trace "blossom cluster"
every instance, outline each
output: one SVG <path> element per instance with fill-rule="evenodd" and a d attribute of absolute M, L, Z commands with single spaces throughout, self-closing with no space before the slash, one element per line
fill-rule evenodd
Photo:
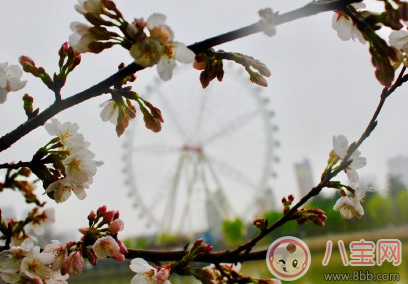
<path fill-rule="evenodd" d="M 129 50 L 135 62 L 143 67 L 149 67 L 157 64 L 157 70 L 160 77 L 164 80 L 170 80 L 177 61 L 183 63 L 192 63 L 194 59 L 195 54 L 183 44 L 174 41 L 174 34 L 170 27 L 165 24 L 165 15 L 156 13 L 152 15 L 145 21 L 142 19 L 136 19 L 133 23 L 128 23 L 122 16 L 112 1 L 106 0 L 81 0 L 76 7 L 77 11 L 85 16 L 92 26 L 77 22 L 71 23 L 71 29 L 74 33 L 70 36 L 69 43 L 75 51 L 80 53 L 89 52 L 99 53 L 104 49 L 112 47 L 114 45 L 118 44 Z M 111 31 L 113 26 L 119 29 L 120 33 Z"/>
<path fill-rule="evenodd" d="M 129 253 L 124 243 L 117 238 L 117 234 L 124 229 L 124 222 L 119 217 L 119 211 L 111 210 L 107 210 L 106 206 L 100 206 L 95 214 L 94 210 L 88 215 L 89 227 L 80 229 L 80 232 L 84 235 L 81 239 L 89 261 L 92 265 L 96 265 L 98 259 L 103 260 L 107 259 L 108 257 L 121 262 L 125 260 L 124 254 Z"/>
<path fill-rule="evenodd" d="M 6 101 L 8 92 L 17 91 L 21 89 L 26 85 L 26 81 L 21 81 L 22 73 L 22 72 L 21 68 L 17 65 L 8 65 L 8 63 L 0 63 L 0 104 L 2 104 Z"/>
<path fill-rule="evenodd" d="M 27 238 L 20 246 L 14 246 L 9 250 L 0 251 L 0 276 L 5 282 L 10 284 L 19 283 L 54 284 L 63 284 L 67 283 L 68 275 L 61 275 L 60 267 L 58 267 L 59 259 L 58 255 L 49 251 L 47 245 L 41 253 L 40 248 L 34 245 L 31 239 Z"/>
<path fill-rule="evenodd" d="M 349 165 L 344 168 L 344 171 L 347 175 L 350 185 L 345 187 L 341 183 L 337 183 L 340 190 L 341 196 L 334 205 L 334 210 L 339 211 L 343 219 L 351 219 L 355 217 L 361 218 L 364 214 L 364 210 L 361 203 L 363 202 L 367 192 L 373 191 L 374 189 L 360 185 L 359 180 L 359 176 L 357 170 L 363 167 L 367 164 L 365 157 L 362 157 L 360 151 L 356 149 L 349 155 L 349 144 L 347 138 L 343 135 L 333 136 L 333 149 L 329 161 L 329 165 L 332 166 L 342 161 L 347 158 L 346 162 L 350 161 Z"/>
<path fill-rule="evenodd" d="M 55 181 L 49 184 L 45 192 L 52 195 L 55 201 L 59 203 L 66 201 L 71 195 L 72 191 L 81 200 L 85 198 L 86 196 L 85 188 L 89 187 L 93 180 L 93 177 L 96 173 L 97 167 L 103 164 L 102 162 L 94 160 L 95 154 L 91 152 L 88 148 L 90 144 L 84 140 L 83 135 L 78 133 L 79 126 L 75 123 L 65 122 L 63 124 L 56 119 L 51 119 L 51 122 L 46 124 L 45 128 L 49 134 L 57 137 L 54 146 L 59 148 L 53 150 L 57 151 L 62 154 L 63 161 L 61 160 L 63 176 Z"/>
<path fill-rule="evenodd" d="M 96 265 L 98 259 L 103 260 L 109 257 L 117 261 L 125 261 L 124 254 L 128 253 L 127 249 L 123 243 L 117 239 L 117 234 L 124 229 L 124 223 L 119 217 L 119 211 L 107 210 L 106 206 L 100 206 L 96 213 L 92 210 L 88 217 L 89 228 L 79 229 L 83 236 L 79 242 L 69 242 L 64 244 L 57 240 L 53 240 L 43 248 L 42 253 L 38 246 L 34 246 L 33 239 L 26 236 L 21 242 L 11 242 L 11 248 L 0 252 L 0 277 L 8 283 L 62 284 L 67 283 L 68 275 L 80 274 L 85 266 L 85 256 L 92 265 Z M 38 224 L 54 217 L 51 210 L 48 216 L 46 211 L 38 215 L 36 211 L 29 215 L 35 215 Z"/>
<path fill-rule="evenodd" d="M 28 213 L 27 217 L 23 220 L 3 219 L 1 215 L 1 209 L 0 212 L 0 230 L 1 234 L 0 241 L 0 246 L 6 246 L 10 245 L 15 246 L 20 246 L 26 238 L 30 238 L 34 240 L 37 238 L 31 235 L 31 231 L 37 236 L 43 235 L 47 226 L 55 222 L 55 212 L 54 208 L 50 208 L 40 211 L 40 207 L 34 207 L 32 211 Z M 26 228 L 31 230 L 27 232 Z"/>
<path fill-rule="evenodd" d="M 367 43 L 360 30 L 356 26 L 349 16 L 344 13 L 339 11 L 335 11 L 333 15 L 332 22 L 332 29 L 336 30 L 337 34 L 341 40 L 346 41 L 352 39 L 354 42 L 356 38 L 357 40 L 363 44 Z M 365 8 L 365 4 L 361 2 L 352 4 L 355 9 L 360 9 Z"/>

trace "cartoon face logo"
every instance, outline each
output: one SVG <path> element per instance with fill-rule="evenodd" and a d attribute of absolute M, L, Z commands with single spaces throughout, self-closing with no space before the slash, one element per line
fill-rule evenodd
<path fill-rule="evenodd" d="M 304 275 L 309 268 L 311 261 L 310 251 L 305 243 L 301 240 L 297 238 L 288 236 L 275 240 L 269 247 L 266 258 L 267 265 L 272 274 L 279 279 L 290 281 L 298 279 Z"/>

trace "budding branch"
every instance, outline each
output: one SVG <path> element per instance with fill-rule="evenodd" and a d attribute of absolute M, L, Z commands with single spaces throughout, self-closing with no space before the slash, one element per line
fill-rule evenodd
<path fill-rule="evenodd" d="M 116 84 L 128 76 L 144 69 L 143 67 L 135 63 L 131 63 L 123 69 L 97 84 L 83 91 L 65 99 L 56 101 L 41 113 L 22 124 L 12 131 L 6 134 L 0 138 L 0 152 L 4 151 L 20 139 L 35 129 L 45 124 L 48 120 L 64 110 L 74 106 L 92 98 L 99 96 L 107 92 L 110 87 Z M 335 10 L 343 10 L 347 5 L 363 1 L 361 0 L 339 0 L 320 4 L 318 1 L 314 1 L 300 8 L 280 15 L 276 15 L 275 19 L 275 25 L 279 25 L 323 12 Z M 191 50 L 197 54 L 215 46 L 244 37 L 261 32 L 262 31 L 257 22 L 254 24 L 201 41 L 188 46 Z"/>

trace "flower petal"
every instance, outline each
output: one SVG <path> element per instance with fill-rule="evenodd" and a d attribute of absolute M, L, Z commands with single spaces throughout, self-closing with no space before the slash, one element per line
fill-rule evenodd
<path fill-rule="evenodd" d="M 167 81 L 171 79 L 172 77 L 173 70 L 176 66 L 176 63 L 174 59 L 172 59 L 165 55 L 163 55 L 157 65 L 157 70 L 159 75 L 162 80 Z"/>
<path fill-rule="evenodd" d="M 140 258 L 136 258 L 132 260 L 130 265 L 129 266 L 132 271 L 136 273 L 144 273 L 154 269 L 154 268 L 147 263 L 144 259 Z"/>
<path fill-rule="evenodd" d="M 164 14 L 158 13 L 153 13 L 146 21 L 148 29 L 152 29 L 160 25 L 164 25 L 165 23 L 166 17 Z"/>
<path fill-rule="evenodd" d="M 340 158 L 344 158 L 346 156 L 348 148 L 348 142 L 347 138 L 343 135 L 338 135 L 340 136 L 333 136 L 333 150 L 336 155 Z"/>
<path fill-rule="evenodd" d="M 359 176 L 356 170 L 351 169 L 347 169 L 346 172 L 348 178 L 351 183 L 356 184 L 359 182 Z"/>
<path fill-rule="evenodd" d="M 195 53 L 184 45 L 183 43 L 174 43 L 174 56 L 176 60 L 182 63 L 187 64 L 188 64 L 193 62 L 195 58 Z"/>

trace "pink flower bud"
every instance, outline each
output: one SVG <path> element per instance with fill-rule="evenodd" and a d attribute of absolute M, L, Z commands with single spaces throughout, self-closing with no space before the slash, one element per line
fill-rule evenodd
<path fill-rule="evenodd" d="M 84 267 L 84 260 L 80 251 L 73 251 L 75 252 L 71 252 L 65 260 L 63 265 L 61 268 L 61 274 L 64 275 L 68 273 L 69 274 L 80 274 L 82 271 Z"/>
<path fill-rule="evenodd" d="M 103 219 L 104 223 L 109 223 L 113 221 L 115 213 L 116 212 L 112 210 L 110 211 L 106 211 L 103 216 Z"/>
<path fill-rule="evenodd" d="M 68 42 L 64 42 L 61 46 L 61 47 L 58 53 L 60 55 L 58 56 L 62 56 L 64 57 L 68 54 L 67 53 L 69 46 Z"/>
<path fill-rule="evenodd" d="M 104 215 L 107 210 L 107 209 L 106 205 L 104 205 L 100 207 L 97 209 L 97 216 L 100 217 Z"/>
<path fill-rule="evenodd" d="M 90 250 L 88 253 L 88 259 L 91 265 L 96 266 L 98 258 L 97 260 L 97 258 L 94 252 Z"/>
<path fill-rule="evenodd" d="M 108 229 L 111 235 L 115 235 L 120 231 L 124 229 L 124 222 L 120 219 L 114 219 L 109 225 Z"/>
<path fill-rule="evenodd" d="M 119 218 L 120 214 L 121 213 L 117 210 L 116 209 L 114 216 L 114 220 L 118 218 Z"/>
<path fill-rule="evenodd" d="M 288 202 L 292 203 L 294 201 L 294 197 L 291 193 L 288 197 Z"/>
<path fill-rule="evenodd" d="M 119 246 L 120 250 L 121 253 L 123 254 L 127 254 L 128 252 L 128 250 L 123 242 L 118 240 L 117 242 Z"/>
<path fill-rule="evenodd" d="M 170 272 L 168 268 L 162 268 L 158 271 L 157 276 L 157 283 L 163 283 L 167 281 L 170 276 Z"/>
<path fill-rule="evenodd" d="M 35 63 L 30 57 L 26 56 L 20 56 L 19 61 L 24 71 L 31 73 L 35 76 L 38 76 L 38 69 L 35 65 Z"/>
<path fill-rule="evenodd" d="M 88 216 L 88 220 L 91 222 L 95 221 L 97 216 L 95 212 L 92 210 Z"/>

